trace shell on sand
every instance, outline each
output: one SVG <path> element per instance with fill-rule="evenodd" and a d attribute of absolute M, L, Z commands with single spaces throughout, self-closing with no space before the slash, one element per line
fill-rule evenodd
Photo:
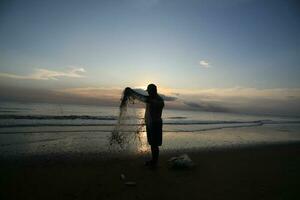
<path fill-rule="evenodd" d="M 130 181 L 126 182 L 125 181 L 125 185 L 130 186 L 136 186 L 136 182 Z"/>

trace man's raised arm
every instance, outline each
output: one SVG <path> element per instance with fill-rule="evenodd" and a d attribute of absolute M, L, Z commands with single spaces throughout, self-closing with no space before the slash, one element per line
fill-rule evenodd
<path fill-rule="evenodd" d="M 125 90 L 125 94 L 128 96 L 132 96 L 137 99 L 145 103 L 147 103 L 148 96 L 144 95 L 141 94 L 135 91 L 129 87 L 128 86 Z"/>

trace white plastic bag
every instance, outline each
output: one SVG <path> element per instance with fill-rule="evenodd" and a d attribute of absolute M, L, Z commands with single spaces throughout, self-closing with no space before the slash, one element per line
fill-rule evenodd
<path fill-rule="evenodd" d="M 168 161 L 169 165 L 169 167 L 176 169 L 189 169 L 195 166 L 193 162 L 190 157 L 186 154 L 182 154 L 182 155 L 170 158 Z"/>

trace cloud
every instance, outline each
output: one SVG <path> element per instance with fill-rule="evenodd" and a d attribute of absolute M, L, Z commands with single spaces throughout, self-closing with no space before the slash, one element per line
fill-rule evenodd
<path fill-rule="evenodd" d="M 175 101 L 179 98 L 173 96 L 169 96 L 162 94 L 159 95 L 165 100 L 163 101 Z"/>
<path fill-rule="evenodd" d="M 180 97 L 180 93 L 172 92 L 174 93 L 170 93 L 178 97 L 179 95 Z"/>
<path fill-rule="evenodd" d="M 0 71 L 0 77 L 3 77 L 16 79 L 20 79 L 43 80 L 56 80 L 60 77 L 80 78 L 84 77 L 84 75 L 82 74 L 86 72 L 84 68 L 75 68 L 73 67 L 66 71 L 57 71 L 45 69 L 35 69 L 35 70 L 32 74 L 26 75 L 19 75 L 7 73 L 1 73 Z"/>
<path fill-rule="evenodd" d="M 198 110 L 204 111 L 215 112 L 227 112 L 230 110 L 227 108 L 223 107 L 219 105 L 215 105 L 211 103 L 205 102 L 196 102 L 188 101 L 184 101 L 183 103 L 191 108 Z"/>
<path fill-rule="evenodd" d="M 101 87 L 82 87 L 78 88 L 68 88 L 57 90 L 60 92 L 72 95 L 75 95 L 83 97 L 96 98 L 100 99 L 115 100 L 120 100 L 122 94 L 122 90 L 118 88 L 114 88 L 106 87 L 107 88 Z"/>
<path fill-rule="evenodd" d="M 123 87 L 122 89 L 118 88 L 113 88 L 93 87 L 87 87 L 85 88 L 72 88 L 62 89 L 58 91 L 65 93 L 84 97 L 88 97 L 95 98 L 110 100 L 119 100 L 121 97 L 123 91 Z M 173 96 L 162 94 L 160 92 L 161 97 L 166 101 L 176 101 L 177 99 L 178 98 Z M 133 90 L 143 95 L 148 95 L 147 91 L 143 89 L 138 88 L 134 88 Z"/>
<path fill-rule="evenodd" d="M 200 66 L 204 68 L 210 68 L 211 67 L 209 62 L 206 60 L 200 60 L 199 63 Z"/>
<path fill-rule="evenodd" d="M 8 86 L 0 85 L 0 89 L 1 93 L 0 98 L 0 102 L 5 101 L 12 102 L 10 101 L 25 102 L 41 102 L 48 103 L 79 104 L 88 105 L 111 106 L 119 106 L 122 94 L 123 88 L 96 87 L 69 88 L 59 89 L 55 90 L 43 89 L 38 89 L 22 87 Z M 166 104 L 174 102 L 175 98 L 169 96 L 163 95 L 163 98 L 165 98 Z M 137 105 L 143 107 L 143 104 L 138 103 Z"/>
<path fill-rule="evenodd" d="M 285 88 L 263 89 L 251 88 L 235 87 L 233 88 L 217 88 L 207 89 L 185 90 L 187 91 L 180 90 L 175 92 L 180 92 L 180 100 L 182 100 L 183 104 L 190 108 L 194 107 L 196 109 L 208 111 L 215 111 L 244 113 L 255 114 L 262 114 L 285 115 L 300 115 L 300 88 Z"/>
<path fill-rule="evenodd" d="M 120 102 L 120 91 L 112 89 L 106 89 L 84 88 L 75 88 L 55 90 L 27 88 L 23 87 L 5 86 L 0 85 L 0 89 L 1 93 L 0 97 L 0 101 L 10 102 L 12 101 L 33 103 L 31 102 L 47 103 L 70 104 L 92 105 L 107 106 L 118 106 Z M 97 95 L 90 94 L 90 91 L 98 91 Z"/>
<path fill-rule="evenodd" d="M 229 112 L 236 113 L 259 114 L 285 115 L 288 116 L 300 116 L 300 88 L 282 88 L 266 89 L 248 88 L 237 87 L 233 88 L 223 88 L 201 89 L 188 90 L 186 89 L 164 89 L 163 94 L 159 93 L 165 100 L 166 109 L 194 110 L 214 112 Z M 100 87 L 63 88 L 51 90 L 44 89 L 22 88 L 22 86 L 5 86 L 0 84 L 0 89 L 1 93 L 0 97 L 0 101 L 41 102 L 57 103 L 76 104 L 103 105 L 114 106 L 119 106 L 121 96 L 124 88 Z M 142 93 L 143 90 L 145 95 L 146 94 L 145 90 L 138 89 L 135 91 Z M 174 96 L 174 93 L 179 93 L 179 96 Z M 144 105 L 140 104 L 142 108 Z"/>
<path fill-rule="evenodd" d="M 226 98 L 230 99 L 231 98 L 255 99 L 263 98 L 266 99 L 287 99 L 287 97 L 292 96 L 295 98 L 300 98 L 300 88 L 281 88 L 261 89 L 255 88 L 237 87 L 234 87 L 230 88 L 216 88 L 204 89 L 200 89 L 181 91 L 181 94 L 190 95 L 195 95 L 199 96 L 204 97 L 210 100 L 215 99 Z"/>

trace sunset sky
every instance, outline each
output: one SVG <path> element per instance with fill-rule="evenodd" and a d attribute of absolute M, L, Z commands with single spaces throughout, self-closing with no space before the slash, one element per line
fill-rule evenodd
<path fill-rule="evenodd" d="M 117 105 L 122 89 L 128 86 L 134 88 L 145 88 L 149 82 L 157 84 L 160 93 L 165 95 L 169 108 L 188 109 L 196 109 L 210 111 L 226 111 L 284 115 L 300 115 L 300 3 L 296 0 L 119 0 L 84 0 L 15 1 L 3 0 L 0 4 L 0 85 L 1 94 L 0 101 L 25 101 L 61 103 L 77 103 L 107 105 Z"/>

